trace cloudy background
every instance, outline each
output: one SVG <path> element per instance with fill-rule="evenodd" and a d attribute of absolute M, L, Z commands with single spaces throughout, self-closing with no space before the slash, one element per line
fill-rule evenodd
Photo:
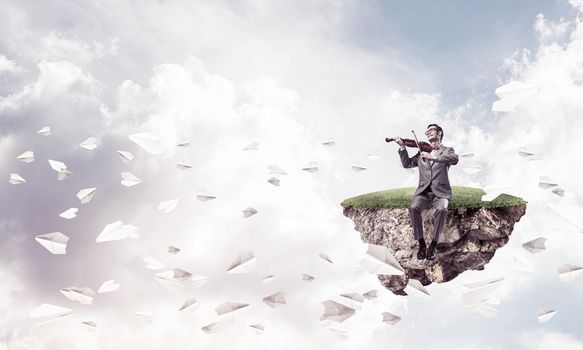
<path fill-rule="evenodd" d="M 0 349 L 117 349 L 252 348 L 427 349 L 457 348 L 470 349 L 582 349 L 583 278 L 561 283 L 556 269 L 563 264 L 583 265 L 582 213 L 583 191 L 579 181 L 583 102 L 583 1 L 449 1 L 246 1 L 44 1 L 0 1 L 0 168 L 6 181 L 0 182 Z M 452 183 L 462 186 L 501 186 L 529 201 L 527 213 L 516 226 L 511 239 L 482 271 L 468 271 L 452 282 L 428 287 L 431 296 L 397 297 L 382 288 L 375 276 L 356 269 L 366 249 L 338 204 L 345 198 L 364 193 L 417 184 L 417 175 L 401 168 L 396 145 L 383 142 L 385 136 L 409 136 L 412 128 L 420 134 L 429 122 L 438 122 L 445 130 L 444 144 L 475 155 L 449 170 Z M 494 295 L 500 299 L 499 317 L 490 319 L 464 309 L 461 284 L 495 277 L 506 278 Z M 170 293 L 158 284 L 141 259 L 151 255 L 167 264 L 209 278 L 202 287 L 187 286 L 182 292 Z M 380 294 L 342 324 L 321 324 L 322 301 L 350 292 L 365 292 L 376 288 Z M 491 112 L 495 88 L 513 80 L 537 85 L 538 92 L 510 113 Z M 66 300 L 58 289 L 72 286 L 97 288 L 111 278 L 122 284 L 116 293 L 98 294 L 92 307 Z M 28 312 L 45 302 L 74 309 L 74 316 L 35 328 Z M 117 219 L 137 227 L 140 238 L 100 243 L 94 241 L 104 227 Z M 70 237 L 66 255 L 52 255 L 33 239 L 37 235 L 57 231 Z M 226 274 L 226 269 L 240 252 L 253 250 L 258 266 L 249 275 Z M 150 155 L 130 140 L 127 135 L 152 132 L 162 139 L 163 154 Z M 251 304 L 248 308 L 220 320 L 213 309 L 226 300 Z M 547 251 L 533 256 L 521 248 L 522 243 L 540 236 L 547 238 Z M 566 192 L 562 198 L 538 186 L 539 176 L 551 176 Z M 274 310 L 261 301 L 263 296 L 286 291 L 288 304 Z M 64 161 L 74 175 L 60 182 L 46 159 Z M 74 194 L 84 187 L 97 187 L 93 201 L 81 205 Z M 130 189 L 119 184 L 124 170 L 137 175 L 144 182 Z M 279 188 L 268 183 L 271 163 L 285 169 Z M 167 215 L 156 209 L 160 202 L 180 198 L 177 209 Z M 548 323 L 537 323 L 538 309 L 557 309 L 557 314 Z M 189 296 L 197 299 L 198 307 L 191 313 L 176 311 Z M 392 327 L 382 322 L 382 311 L 400 315 L 403 320 Z M 535 272 L 523 272 L 513 259 L 518 254 L 535 266 Z M 100 146 L 91 152 L 78 146 L 90 136 L 99 138 Z M 68 221 L 57 215 L 70 207 L 79 207 L 78 217 Z M 149 309 L 155 316 L 151 324 L 134 317 L 135 312 Z M 136 159 L 125 165 L 117 156 L 118 149 L 133 152 Z M 15 158 L 27 150 L 35 151 L 35 162 L 25 164 Z M 223 327 L 217 334 L 205 334 L 200 328 L 216 321 Z M 522 147 L 542 156 L 531 162 L 517 154 Z M 195 199 L 201 188 L 218 197 L 206 203 Z M 7 182 L 11 173 L 19 173 L 27 182 L 15 186 Z M 484 169 L 475 175 L 465 174 L 463 167 L 478 164 Z M 262 335 L 255 334 L 248 325 L 258 323 L 266 327 Z M 300 169 L 313 161 L 320 167 L 314 174 Z M 259 212 L 244 220 L 241 211 L 251 206 Z M 44 125 L 53 128 L 50 137 L 36 134 Z M 168 244 L 183 249 L 177 256 L 166 253 Z M 318 253 L 326 253 L 335 263 L 320 263 Z M 363 173 L 350 170 L 354 162 L 368 167 Z M 93 331 L 79 322 L 91 320 L 99 324 Z M 312 284 L 301 281 L 303 273 L 316 277 Z M 192 170 L 177 169 L 176 162 L 192 164 Z M 258 150 L 241 150 L 254 141 L 259 143 Z M 345 333 L 344 339 L 328 329 L 329 325 Z M 268 273 L 276 276 L 270 284 L 261 281 Z M 192 144 L 187 149 L 175 146 L 186 139 Z M 332 138 L 334 146 L 321 145 Z"/>

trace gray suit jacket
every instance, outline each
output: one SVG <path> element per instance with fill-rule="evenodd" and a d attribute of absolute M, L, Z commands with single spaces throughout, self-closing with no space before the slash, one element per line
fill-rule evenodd
<path fill-rule="evenodd" d="M 436 160 L 423 160 L 420 156 L 419 151 L 414 157 L 410 158 L 406 149 L 398 151 L 404 168 L 418 167 L 419 171 L 419 185 L 414 195 L 418 195 L 424 191 L 428 186 L 431 186 L 431 191 L 438 197 L 451 199 L 452 195 L 452 191 L 449 181 L 448 172 L 450 165 L 456 165 L 458 162 L 458 157 L 453 148 L 440 145 L 437 151 Z"/>

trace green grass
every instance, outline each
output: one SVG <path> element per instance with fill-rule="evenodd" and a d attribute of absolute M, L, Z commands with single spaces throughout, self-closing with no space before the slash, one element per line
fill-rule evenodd
<path fill-rule="evenodd" d="M 407 187 L 369 193 L 345 199 L 341 204 L 343 207 L 366 208 L 408 208 L 417 187 Z M 482 202 L 481 198 L 485 193 L 482 189 L 476 188 L 452 186 L 452 198 L 449 203 L 449 209 L 466 208 L 490 208 L 511 206 L 515 205 L 526 204 L 527 202 L 520 198 L 506 194 L 501 195 L 489 202 Z"/>

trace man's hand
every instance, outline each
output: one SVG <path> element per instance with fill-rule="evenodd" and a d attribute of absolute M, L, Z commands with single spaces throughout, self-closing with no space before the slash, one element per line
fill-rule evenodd
<path fill-rule="evenodd" d="M 401 146 L 405 145 L 404 144 L 404 143 L 400 137 L 395 137 L 394 140 L 395 138 L 395 142 Z"/>
<path fill-rule="evenodd" d="M 430 153 L 424 151 L 422 152 L 421 153 L 421 157 L 427 160 L 429 160 L 433 159 L 431 155 L 430 154 Z"/>

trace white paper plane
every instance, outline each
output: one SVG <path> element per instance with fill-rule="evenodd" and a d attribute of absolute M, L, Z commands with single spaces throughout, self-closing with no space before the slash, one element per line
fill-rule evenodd
<path fill-rule="evenodd" d="M 460 157 L 465 158 L 470 158 L 475 156 L 474 152 L 470 151 L 465 152 L 461 153 Z"/>
<path fill-rule="evenodd" d="M 529 241 L 522 244 L 522 247 L 526 250 L 533 254 L 535 254 L 543 251 L 547 248 L 545 246 L 546 238 L 542 237 L 537 238 Z"/>
<path fill-rule="evenodd" d="M 564 197 L 565 190 L 560 187 L 557 187 L 553 189 L 552 192 L 557 195 L 561 197 Z"/>
<path fill-rule="evenodd" d="M 471 289 L 462 295 L 462 300 L 464 304 L 469 305 L 478 303 L 484 301 L 488 300 L 493 291 L 499 287 L 504 279 L 503 277 L 502 277 L 471 283 L 463 285 Z"/>
<path fill-rule="evenodd" d="M 319 253 L 318 257 L 320 260 L 321 261 L 326 262 L 332 264 L 333 264 L 333 262 L 329 256 L 327 254 L 323 253 Z"/>
<path fill-rule="evenodd" d="M 243 210 L 243 218 L 248 218 L 254 215 L 258 212 L 257 210 L 251 207 L 249 207 Z"/>
<path fill-rule="evenodd" d="M 280 186 L 280 179 L 279 179 L 275 177 L 272 177 L 267 180 L 268 182 L 269 183 L 275 186 Z"/>
<path fill-rule="evenodd" d="M 351 176 L 347 173 L 343 171 L 334 171 L 334 173 L 333 173 L 336 180 L 343 183 L 349 180 L 350 180 Z"/>
<path fill-rule="evenodd" d="M 21 184 L 27 181 L 17 173 L 11 173 L 9 179 L 9 183 L 13 184 L 14 185 Z"/>
<path fill-rule="evenodd" d="M 270 284 L 268 283 L 272 282 L 275 277 L 275 275 L 267 275 L 262 278 L 262 282 L 265 284 Z"/>
<path fill-rule="evenodd" d="M 184 170 L 187 170 L 192 168 L 192 166 L 188 164 L 184 163 L 178 163 L 176 164 L 177 168 Z"/>
<path fill-rule="evenodd" d="M 84 325 L 88 326 L 89 328 L 94 329 L 97 327 L 97 323 L 93 321 L 82 321 L 81 323 Z"/>
<path fill-rule="evenodd" d="M 168 246 L 168 253 L 176 255 L 177 254 L 182 250 L 178 248 L 173 246 Z"/>
<path fill-rule="evenodd" d="M 555 315 L 557 311 L 556 310 L 540 309 L 541 310 L 537 311 L 537 320 L 539 323 L 543 323 L 547 322 Z"/>
<path fill-rule="evenodd" d="M 217 198 L 216 196 L 208 194 L 206 191 L 202 189 L 197 192 L 196 199 L 200 201 L 209 201 Z"/>
<path fill-rule="evenodd" d="M 221 304 L 215 308 L 215 310 L 218 316 L 234 312 L 235 311 L 240 310 L 248 306 L 250 304 L 234 302 L 226 301 Z"/>
<path fill-rule="evenodd" d="M 159 210 L 165 213 L 166 214 L 172 212 L 177 206 L 179 202 L 179 199 L 171 199 L 173 200 L 164 201 L 159 204 L 157 208 Z"/>
<path fill-rule="evenodd" d="M 17 157 L 17 159 L 21 161 L 26 163 L 30 163 L 34 161 L 35 160 L 33 151 L 26 151 Z"/>
<path fill-rule="evenodd" d="M 332 300 L 328 300 L 321 302 L 324 306 L 325 310 L 324 309 L 324 314 L 320 318 L 320 320 L 329 320 L 334 321 L 340 323 L 344 321 L 348 318 L 355 314 L 355 309 L 351 308 L 347 306 L 336 302 Z"/>
<path fill-rule="evenodd" d="M 108 293 L 117 291 L 120 288 L 120 284 L 115 282 L 114 280 L 108 280 L 104 282 L 103 282 L 99 289 L 98 289 L 97 293 Z"/>
<path fill-rule="evenodd" d="M 328 139 L 320 143 L 323 145 L 328 146 L 333 146 L 335 143 L 336 142 L 332 139 Z"/>
<path fill-rule="evenodd" d="M 78 208 L 73 207 L 69 209 L 68 209 L 60 214 L 58 216 L 66 219 L 71 219 L 76 217 L 78 210 Z"/>
<path fill-rule="evenodd" d="M 383 320 L 381 321 L 390 325 L 393 325 L 397 323 L 402 319 L 401 317 L 396 315 L 389 312 L 384 312 L 382 313 L 383 317 Z"/>
<path fill-rule="evenodd" d="M 354 292 L 352 293 L 344 293 L 339 295 L 352 301 L 354 301 L 359 303 L 363 303 L 365 299 L 364 295 Z"/>
<path fill-rule="evenodd" d="M 259 324 L 252 324 L 248 326 L 257 333 L 255 334 L 261 334 L 263 333 L 265 329 L 263 325 Z"/>
<path fill-rule="evenodd" d="M 197 288 L 200 287 L 206 283 L 208 279 L 206 276 L 198 275 L 192 277 L 193 287 Z"/>
<path fill-rule="evenodd" d="M 37 134 L 44 136 L 48 136 L 51 135 L 52 132 L 50 127 L 48 126 L 46 126 L 37 131 Z"/>
<path fill-rule="evenodd" d="M 365 157 L 368 159 L 373 160 L 377 160 L 381 158 L 381 152 L 379 151 L 373 151 L 375 152 L 370 152 L 365 154 Z"/>
<path fill-rule="evenodd" d="M 576 277 L 582 272 L 583 272 L 583 267 L 578 266 L 569 264 L 564 264 L 558 268 L 559 276 L 561 281 L 564 282 L 572 281 Z"/>
<path fill-rule="evenodd" d="M 372 244 L 368 244 L 367 251 L 359 264 L 370 273 L 379 275 L 383 274 L 388 275 L 403 275 L 404 270 L 397 260 L 396 260 L 391 252 L 384 246 Z"/>
<path fill-rule="evenodd" d="M 286 304 L 286 293 L 284 292 L 278 292 L 276 293 L 263 298 L 262 301 L 271 307 L 274 308 L 282 306 Z"/>
<path fill-rule="evenodd" d="M 319 169 L 318 163 L 313 161 L 308 164 L 309 165 L 304 166 L 301 170 L 302 170 L 313 173 L 317 172 Z"/>
<path fill-rule="evenodd" d="M 185 285 L 181 282 L 185 282 L 192 277 L 192 273 L 176 268 L 175 269 L 155 274 L 154 278 L 158 282 L 167 290 L 173 293 L 180 292 Z"/>
<path fill-rule="evenodd" d="M 251 142 L 251 143 L 244 147 L 242 150 L 246 151 L 247 150 L 258 150 L 260 143 L 258 142 Z"/>
<path fill-rule="evenodd" d="M 96 188 L 86 188 L 79 191 L 76 196 L 80 201 L 83 205 L 91 201 L 96 192 Z"/>
<path fill-rule="evenodd" d="M 252 251 L 244 251 L 237 256 L 228 268 L 227 271 L 229 273 L 249 273 L 255 269 L 256 263 L 256 259 Z"/>
<path fill-rule="evenodd" d="M 49 322 L 58 320 L 70 315 L 74 312 L 70 309 L 56 305 L 45 303 L 30 311 L 29 314 L 30 318 L 38 322 L 34 325 L 37 326 Z"/>
<path fill-rule="evenodd" d="M 537 88 L 536 86 L 520 82 L 514 81 L 495 89 L 495 93 L 501 100 L 494 101 L 492 107 L 492 111 L 499 112 L 506 112 L 510 111 L 528 99 L 530 96 L 536 92 Z"/>
<path fill-rule="evenodd" d="M 80 148 L 81 147 L 88 150 L 93 150 L 98 147 L 98 143 L 99 143 L 98 139 L 94 137 L 90 137 L 88 138 L 80 144 Z"/>
<path fill-rule="evenodd" d="M 69 240 L 69 237 L 65 235 L 60 232 L 52 232 L 54 233 L 49 233 L 41 235 L 36 235 L 35 240 L 53 254 L 57 255 L 58 254 L 66 254 L 66 250 L 67 244 Z"/>
<path fill-rule="evenodd" d="M 146 268 L 153 270 L 158 270 L 163 268 L 167 265 L 155 258 L 150 256 L 146 256 L 148 257 L 144 257 L 143 260 L 146 264 Z"/>
<path fill-rule="evenodd" d="M 546 189 L 557 187 L 559 184 L 554 180 L 547 176 L 540 176 L 539 179 L 539 187 Z"/>
<path fill-rule="evenodd" d="M 421 284 L 421 282 L 415 279 L 409 279 L 408 283 L 404 290 L 407 295 L 415 294 L 415 293 L 429 296 L 430 295 L 428 290 Z"/>
<path fill-rule="evenodd" d="M 63 180 L 67 178 L 71 175 L 74 174 L 69 170 L 68 170 L 67 166 L 62 162 L 49 159 L 48 162 L 52 169 L 57 172 L 57 179 L 59 180 Z"/>
<path fill-rule="evenodd" d="M 162 154 L 162 150 L 161 143 L 159 137 L 151 133 L 141 133 L 129 135 L 129 138 L 141 148 L 148 153 L 155 155 Z"/>
<path fill-rule="evenodd" d="M 121 184 L 127 187 L 131 187 L 136 185 L 142 182 L 143 181 L 130 172 L 123 172 L 121 173 L 122 181 L 121 179 Z"/>
<path fill-rule="evenodd" d="M 464 306 L 465 309 L 469 309 L 478 313 L 482 316 L 486 318 L 494 318 L 498 317 L 498 309 L 500 302 L 496 299 L 489 298 L 489 299 L 476 303 Z"/>
<path fill-rule="evenodd" d="M 283 175 L 287 175 L 287 172 L 285 171 L 280 167 L 277 165 L 273 164 L 268 166 L 268 170 L 270 174 Z"/>
<path fill-rule="evenodd" d="M 302 277 L 302 281 L 309 283 L 311 282 L 316 278 L 312 276 L 307 274 L 303 274 Z"/>
<path fill-rule="evenodd" d="M 369 300 L 377 298 L 377 295 L 378 291 L 376 290 L 371 290 L 363 294 L 364 297 Z"/>
<path fill-rule="evenodd" d="M 190 311 L 194 310 L 197 305 L 197 303 L 196 299 L 192 297 L 193 298 L 190 298 L 186 299 L 179 309 L 178 311 L 182 311 L 186 309 L 187 309 Z"/>
<path fill-rule="evenodd" d="M 64 288 L 60 289 L 60 292 L 71 301 L 76 301 L 84 305 L 93 305 L 93 300 L 96 294 L 93 290 L 87 287 L 70 287 L 68 288 Z"/>
<path fill-rule="evenodd" d="M 357 172 L 359 171 L 363 171 L 368 169 L 364 166 L 356 163 L 353 163 L 351 166 L 352 170 L 357 171 Z"/>
<path fill-rule="evenodd" d="M 179 143 L 178 142 L 177 147 L 180 147 L 185 148 L 190 146 L 190 142 L 188 141 L 184 141 Z"/>
<path fill-rule="evenodd" d="M 134 156 L 131 152 L 127 151 L 117 151 L 118 155 L 122 161 L 122 162 L 126 163 L 126 164 L 131 162 L 134 158 Z"/>
<path fill-rule="evenodd" d="M 104 242 L 109 241 L 120 240 L 128 238 L 138 238 L 137 227 L 127 224 L 125 224 L 120 220 L 115 222 L 107 224 L 96 239 L 96 242 Z"/>
<path fill-rule="evenodd" d="M 136 317 L 145 321 L 149 323 L 152 323 L 154 319 L 154 315 L 151 311 L 147 310 L 142 310 L 134 313 L 135 317 Z"/>

